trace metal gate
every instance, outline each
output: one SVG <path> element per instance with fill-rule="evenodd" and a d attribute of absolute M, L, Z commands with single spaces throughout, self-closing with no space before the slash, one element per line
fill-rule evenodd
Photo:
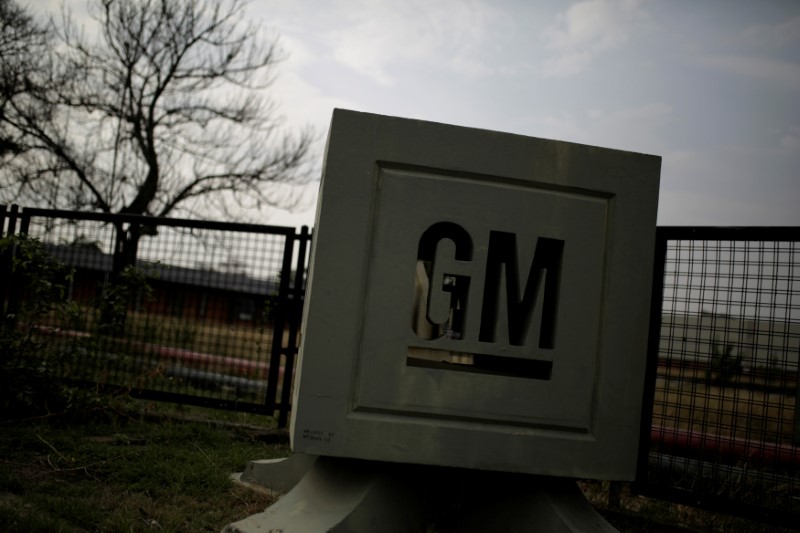
<path fill-rule="evenodd" d="M 634 489 L 641 494 L 795 528 L 800 524 L 800 422 L 796 405 L 798 398 L 798 358 L 800 354 L 800 228 L 722 228 L 658 227 L 648 366 L 638 473 Z"/>
<path fill-rule="evenodd" d="M 68 309 L 53 310 L 36 317 L 31 330 L 46 351 L 54 356 L 65 378 L 125 389 L 131 396 L 273 415 L 277 410 L 279 427 L 287 426 L 304 291 L 309 231 L 286 227 L 24 208 L 0 206 L 3 235 L 26 235 L 38 242 L 42 252 L 71 268 L 72 276 L 69 282 Z M 20 281 L 9 271 L 10 257 L 1 260 L 0 287 L 4 310 L 21 308 Z"/>

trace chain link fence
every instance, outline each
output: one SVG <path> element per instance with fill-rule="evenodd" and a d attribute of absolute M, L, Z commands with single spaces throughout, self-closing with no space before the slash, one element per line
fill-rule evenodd
<path fill-rule="evenodd" d="M 22 234 L 39 242 L 44 253 L 69 267 L 72 273 L 66 286 L 68 305 L 35 314 L 35 327 L 29 331 L 43 349 L 53 354 L 65 378 L 126 389 L 135 396 L 268 414 L 278 410 L 281 423 L 286 424 L 304 288 L 307 244 L 311 237 L 305 227 L 298 234 L 294 228 L 32 209 L 2 209 L 4 235 Z M 5 257 L 2 283 L 5 316 L 20 307 L 18 288 L 23 284 L 8 270 L 12 257 Z"/>
<path fill-rule="evenodd" d="M 800 228 L 662 228 L 658 228 L 649 367 L 639 473 L 636 488 L 640 493 L 792 527 L 800 525 L 800 435 L 796 405 L 798 394 L 798 358 L 800 351 Z"/>

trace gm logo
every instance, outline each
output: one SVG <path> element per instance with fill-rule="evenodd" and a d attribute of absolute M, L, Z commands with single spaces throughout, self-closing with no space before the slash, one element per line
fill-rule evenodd
<path fill-rule="evenodd" d="M 660 160 L 651 156 L 544 139 L 337 110 L 331 123 L 317 213 L 292 416 L 295 452 L 366 460 L 597 479 L 631 479 L 635 476 L 647 338 Z"/>
<path fill-rule="evenodd" d="M 553 362 L 532 359 L 491 354 L 500 334 L 512 346 L 525 346 L 529 344 L 531 329 L 538 328 L 538 349 L 550 350 L 555 349 L 562 261 L 565 242 L 559 239 L 540 237 L 533 243 L 518 243 L 515 233 L 489 230 L 485 235 L 476 236 L 487 249 L 485 263 L 477 269 L 473 264 L 474 238 L 460 225 L 450 222 L 437 222 L 426 229 L 419 239 L 412 320 L 412 327 L 419 340 L 426 341 L 444 340 L 440 343 L 430 342 L 409 349 L 407 364 L 412 365 L 540 379 L 550 379 Z M 472 353 L 453 350 L 454 341 L 466 339 L 475 340 L 489 353 Z M 473 272 L 482 272 L 484 284 L 480 301 L 472 302 L 470 295 Z M 518 246 L 533 246 L 533 258 L 530 265 L 519 265 Z M 540 309 L 538 324 L 533 324 L 536 307 Z M 507 331 L 499 331 L 501 314 Z M 477 331 L 469 331 L 469 325 L 478 323 Z M 469 319 L 473 313 L 478 313 L 477 321 Z"/>

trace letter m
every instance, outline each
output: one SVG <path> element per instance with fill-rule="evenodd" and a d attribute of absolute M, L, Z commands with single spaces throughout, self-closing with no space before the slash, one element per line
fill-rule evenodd
<path fill-rule="evenodd" d="M 500 299 L 502 267 L 505 267 L 506 293 L 509 341 L 513 345 L 521 346 L 525 345 L 538 300 L 542 299 L 542 308 L 539 341 L 539 348 L 554 349 L 557 309 L 564 241 L 550 238 L 537 238 L 534 255 L 525 286 L 524 292 L 520 298 L 519 269 L 515 234 L 497 231 L 490 231 L 479 339 L 482 342 L 496 342 Z"/>

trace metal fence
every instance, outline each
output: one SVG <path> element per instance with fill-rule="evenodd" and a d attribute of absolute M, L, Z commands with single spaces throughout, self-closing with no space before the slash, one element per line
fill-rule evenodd
<path fill-rule="evenodd" d="M 37 317 L 34 333 L 47 351 L 57 355 L 64 377 L 128 390 L 132 396 L 268 414 L 278 413 L 279 425 L 286 426 L 304 290 L 309 231 L 283 227 L 35 209 L 19 209 L 0 207 L 2 234 L 27 234 L 41 242 L 43 251 L 74 269 L 69 285 L 69 312 L 49 312 Z M 16 281 L 7 269 L 0 276 L 0 294 L 5 312 L 19 306 Z"/>
<path fill-rule="evenodd" d="M 800 427 L 796 405 L 798 394 L 798 360 L 800 349 L 800 228 L 708 228 L 658 227 L 648 372 L 638 475 L 634 490 L 642 494 L 792 527 L 800 527 Z"/>
<path fill-rule="evenodd" d="M 69 298 L 74 304 L 69 315 L 47 314 L 36 324 L 36 336 L 62 360 L 65 377 L 126 389 L 133 396 L 278 415 L 280 427 L 287 424 L 305 281 L 309 231 L 279 227 L 0 207 L 3 234 L 25 233 L 41 241 L 46 252 L 73 267 Z M 638 474 L 632 489 L 641 494 L 798 528 L 800 522 L 800 413 L 796 410 L 800 348 L 800 228 L 715 228 L 659 227 L 657 237 L 650 344 Z M 0 293 L 5 314 L 14 307 L 17 294 L 14 278 L 0 271 Z"/>

